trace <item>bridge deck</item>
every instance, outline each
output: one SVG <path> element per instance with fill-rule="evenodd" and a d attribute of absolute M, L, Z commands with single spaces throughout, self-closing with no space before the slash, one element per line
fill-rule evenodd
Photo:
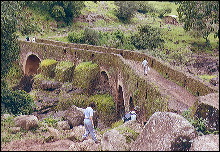
<path fill-rule="evenodd" d="M 169 107 L 177 111 L 181 111 L 181 112 L 185 110 L 189 107 L 192 106 L 197 99 L 197 97 L 193 95 L 187 90 L 185 88 L 180 86 L 173 82 L 169 80 L 168 80 L 162 76 L 155 70 L 152 67 L 149 72 L 147 76 L 144 75 L 144 72 L 142 67 L 141 62 L 134 61 L 132 60 L 124 59 L 124 62 L 127 64 L 141 77 L 149 80 L 159 87 L 162 92 L 167 95 L 171 97 L 170 98 L 168 101 L 168 103 Z"/>

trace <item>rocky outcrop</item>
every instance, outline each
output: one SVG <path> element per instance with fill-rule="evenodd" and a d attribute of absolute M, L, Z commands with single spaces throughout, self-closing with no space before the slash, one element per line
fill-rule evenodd
<path fill-rule="evenodd" d="M 30 129 L 38 127 L 38 118 L 36 116 L 32 115 L 20 115 L 22 116 L 18 116 L 14 118 L 15 124 L 16 127 L 20 127 L 26 130 L 30 130 Z"/>
<path fill-rule="evenodd" d="M 73 143 L 69 148 L 70 151 L 101 151 L 101 145 L 99 144 L 95 144 L 95 142 L 91 139 L 87 139 L 89 140 L 86 140 L 82 142 L 76 143 L 78 142 Z"/>
<path fill-rule="evenodd" d="M 188 150 L 191 151 L 219 151 L 219 135 L 216 135 L 210 134 L 208 135 L 198 136 L 197 138 L 193 139 L 192 145 L 190 149 Z"/>
<path fill-rule="evenodd" d="M 69 123 L 68 125 L 68 121 L 60 121 L 58 122 L 57 123 L 57 127 L 63 130 L 69 130 L 70 128 Z"/>
<path fill-rule="evenodd" d="M 141 125 L 135 121 L 129 121 L 120 126 L 110 130 L 103 134 L 101 141 L 102 149 L 104 151 L 126 151 L 130 150 L 131 141 L 132 142 L 134 142 L 137 137 L 142 130 Z"/>
<path fill-rule="evenodd" d="M 73 141 L 80 141 L 82 138 L 82 136 L 85 132 L 85 127 L 81 125 L 79 126 L 77 126 L 72 129 L 67 138 Z"/>
<path fill-rule="evenodd" d="M 56 129 L 52 127 L 47 127 L 48 132 L 47 133 L 44 138 L 44 141 L 47 142 L 51 142 L 59 140 L 60 136 L 60 132 Z"/>
<path fill-rule="evenodd" d="M 183 117 L 175 113 L 169 112 L 155 112 L 150 118 L 143 128 L 143 130 L 132 145 L 131 148 L 132 151 L 168 151 L 175 150 L 175 146 L 177 139 L 183 139 L 183 141 L 181 141 L 189 144 L 181 144 L 187 146 L 187 149 L 186 147 L 182 147 L 182 149 L 188 150 L 189 149 L 191 145 L 190 140 L 196 137 L 196 135 L 194 127 Z"/>
<path fill-rule="evenodd" d="M 205 130 L 212 131 L 219 131 L 219 93 L 214 93 L 203 96 L 200 96 L 198 101 L 198 105 L 195 104 L 196 110 L 194 115 L 196 119 L 201 118 L 203 119 L 201 120 L 205 120 Z"/>
<path fill-rule="evenodd" d="M 67 110 L 65 110 L 64 116 L 64 120 L 68 121 L 68 122 L 70 126 L 70 128 L 81 125 L 83 125 L 84 117 L 84 116 L 83 112 L 77 109 L 76 106 L 72 105 L 74 106 L 72 106 Z"/>

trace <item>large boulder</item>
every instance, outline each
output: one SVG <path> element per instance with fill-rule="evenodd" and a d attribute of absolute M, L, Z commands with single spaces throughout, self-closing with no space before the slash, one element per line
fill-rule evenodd
<path fill-rule="evenodd" d="M 82 111 L 77 109 L 77 107 L 73 105 L 68 109 L 66 111 L 65 109 L 64 120 L 67 120 L 70 126 L 70 128 L 81 125 L 83 125 L 84 119 L 84 115 Z"/>
<path fill-rule="evenodd" d="M 84 116 L 82 108 L 79 108 L 74 105 L 72 105 L 72 106 L 65 110 L 60 110 L 56 112 L 55 111 L 52 115 L 56 118 L 61 118 L 65 121 L 67 121 L 70 127 L 70 129 L 71 129 L 76 126 L 83 125 L 84 121 Z"/>
<path fill-rule="evenodd" d="M 145 125 L 142 132 L 140 134 L 131 146 L 131 150 L 134 151 L 168 151 L 175 150 L 176 145 L 175 141 L 178 141 L 178 139 L 182 139 L 183 144 L 177 143 L 180 145 L 184 145 L 182 149 L 178 146 L 179 150 L 188 150 L 189 149 L 191 145 L 190 140 L 196 137 L 196 135 L 195 128 L 183 117 L 175 113 L 169 112 L 155 112 L 150 118 Z"/>
<path fill-rule="evenodd" d="M 85 132 L 85 127 L 81 125 L 79 126 L 77 126 L 72 129 L 67 138 L 73 141 L 80 141 L 82 138 L 82 136 Z"/>
<path fill-rule="evenodd" d="M 197 138 L 193 139 L 192 145 L 189 151 L 219 151 L 219 135 L 216 135 L 210 134 L 208 135 L 198 136 Z"/>
<path fill-rule="evenodd" d="M 69 130 L 70 128 L 69 123 L 68 125 L 68 121 L 60 121 L 58 122 L 57 123 L 57 127 L 63 130 Z"/>
<path fill-rule="evenodd" d="M 101 144 L 95 144 L 95 142 L 91 139 L 87 139 L 89 140 L 86 140 L 82 142 L 78 142 L 78 143 L 76 142 L 72 144 L 69 148 L 70 151 L 101 151 Z"/>
<path fill-rule="evenodd" d="M 56 129 L 52 127 L 47 127 L 48 132 L 44 137 L 44 141 L 47 142 L 57 141 L 60 137 L 60 132 Z"/>
<path fill-rule="evenodd" d="M 22 116 L 18 116 L 14 118 L 15 124 L 16 127 L 20 127 L 26 130 L 30 130 L 30 129 L 38 127 L 38 122 L 39 122 L 37 117 L 33 115 L 20 115 Z"/>
<path fill-rule="evenodd" d="M 104 151 L 127 151 L 129 150 L 129 146 L 126 142 L 126 137 L 121 134 L 120 133 L 118 130 L 113 129 L 111 130 L 110 130 L 103 134 L 103 136 L 101 140 L 101 144 L 103 152 Z"/>
<path fill-rule="evenodd" d="M 135 121 L 129 121 L 125 123 L 124 124 L 119 126 L 115 128 L 110 130 L 103 134 L 103 136 L 101 140 L 102 150 L 105 151 L 126 151 L 130 150 L 130 146 L 132 142 L 134 142 L 141 131 L 142 131 L 141 124 L 140 124 Z"/>

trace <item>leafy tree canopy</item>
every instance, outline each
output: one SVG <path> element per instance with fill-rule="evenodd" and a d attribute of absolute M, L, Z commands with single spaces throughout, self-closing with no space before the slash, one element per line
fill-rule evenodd
<path fill-rule="evenodd" d="M 43 12 L 45 12 L 45 11 L 49 13 L 51 17 L 52 17 L 57 21 L 63 21 L 67 23 L 71 23 L 72 19 L 80 14 L 81 9 L 85 6 L 83 1 L 27 1 L 25 5 L 34 8 L 36 8 Z"/>
<path fill-rule="evenodd" d="M 15 33 L 17 29 L 16 30 L 17 20 L 18 13 L 21 7 L 20 8 L 19 2 L 15 1 L 1 1 L 1 76 L 5 76 L 12 64 L 12 63 L 18 59 L 19 51 L 17 39 L 17 37 Z"/>
<path fill-rule="evenodd" d="M 184 29 L 187 31 L 193 30 L 198 36 L 202 36 L 208 43 L 208 35 L 212 32 L 216 33 L 215 34 L 215 37 L 217 37 L 219 32 L 219 1 L 177 1 L 176 3 L 180 4 L 177 10 L 179 17 L 180 21 L 184 23 Z"/>

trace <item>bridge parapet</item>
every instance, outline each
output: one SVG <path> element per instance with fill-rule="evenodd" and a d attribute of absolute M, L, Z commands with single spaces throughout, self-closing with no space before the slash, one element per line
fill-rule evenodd
<path fill-rule="evenodd" d="M 88 50 L 96 51 L 109 54 L 113 54 L 112 53 L 121 55 L 123 58 L 136 61 L 140 61 L 140 62 L 145 58 L 147 59 L 151 68 L 153 68 L 165 77 L 173 81 L 179 85 L 184 87 L 189 90 L 192 94 L 200 96 L 206 95 L 210 93 L 213 93 L 218 92 L 218 88 L 209 86 L 206 82 L 204 82 L 198 78 L 197 78 L 186 73 L 169 65 L 162 61 L 160 61 L 154 57 L 151 56 L 143 53 L 127 50 L 112 48 L 100 46 L 96 46 L 85 44 L 79 44 L 63 42 L 56 41 L 44 39 L 37 39 L 36 41 L 39 43 L 45 44 L 45 45 L 49 44 L 51 45 L 62 46 L 61 49 L 63 50 L 69 48 L 77 48 L 75 49 L 76 51 L 78 47 L 80 51 L 81 50 Z M 59 57 L 59 53 L 52 53 L 51 56 L 58 55 Z M 73 56 L 74 55 L 70 53 L 72 52 L 70 50 L 68 55 L 72 55 Z M 60 52 L 64 52 L 62 51 L 57 51 Z M 77 53 L 78 55 L 81 53 Z"/>
<path fill-rule="evenodd" d="M 41 39 L 37 39 L 36 44 L 35 42 L 19 41 L 20 45 L 21 55 L 21 65 L 25 66 L 27 55 L 33 54 L 37 56 L 40 60 L 47 59 L 56 59 L 57 61 L 68 60 L 74 62 L 81 60 L 82 61 L 91 61 L 98 64 L 101 68 L 99 69 L 105 69 L 107 74 L 109 78 L 109 83 L 111 87 L 113 96 L 116 102 L 117 100 L 118 102 L 121 91 L 124 101 L 125 111 L 129 111 L 130 103 L 131 99 L 134 104 L 143 107 L 142 112 L 146 110 L 149 117 L 154 112 L 150 106 L 156 101 L 160 100 L 162 105 L 158 105 L 159 111 L 167 111 L 168 107 L 166 103 L 167 97 L 162 91 L 149 81 L 139 77 L 128 65 L 123 62 L 123 59 L 127 59 L 141 62 L 145 57 L 148 61 L 150 66 L 170 80 L 173 81 L 191 91 L 193 95 L 202 96 L 211 93 L 218 92 L 218 90 L 209 86 L 203 82 L 181 71 L 176 69 L 153 57 L 146 54 L 133 51 L 111 48 L 106 47 L 89 45 L 85 44 L 77 44 L 47 40 Z"/>

